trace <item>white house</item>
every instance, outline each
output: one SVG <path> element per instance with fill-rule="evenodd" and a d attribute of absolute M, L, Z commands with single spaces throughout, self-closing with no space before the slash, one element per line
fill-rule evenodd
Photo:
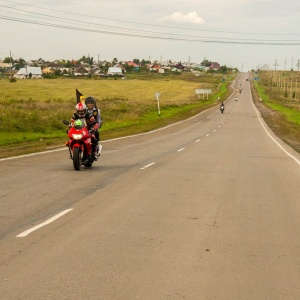
<path fill-rule="evenodd" d="M 10 68 L 11 66 L 11 64 L 9 63 L 4 63 L 0 62 L 0 68 Z"/>
<path fill-rule="evenodd" d="M 122 70 L 120 67 L 109 67 L 107 74 L 110 75 L 123 75 Z"/>
<path fill-rule="evenodd" d="M 25 67 L 20 69 L 14 76 L 19 79 L 21 79 L 30 78 L 30 74 L 31 74 L 31 78 L 42 78 L 42 72 L 41 67 L 27 67 L 27 66 Z"/>

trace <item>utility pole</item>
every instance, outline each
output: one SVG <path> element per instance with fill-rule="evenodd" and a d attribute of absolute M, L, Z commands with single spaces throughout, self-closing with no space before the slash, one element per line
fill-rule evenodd
<path fill-rule="evenodd" d="M 280 65 L 277 64 L 277 59 L 275 59 L 275 62 L 273 66 L 275 66 L 275 70 L 276 72 L 276 67 Z"/>
<path fill-rule="evenodd" d="M 89 67 L 88 72 L 89 70 L 89 76 L 91 76 L 91 60 L 89 56 L 89 55 L 88 53 L 87 59 L 87 63 Z"/>
<path fill-rule="evenodd" d="M 98 53 L 98 77 L 99 79 L 100 68 L 99 55 Z"/>
<path fill-rule="evenodd" d="M 10 75 L 12 78 L 12 64 L 11 51 L 10 52 Z"/>

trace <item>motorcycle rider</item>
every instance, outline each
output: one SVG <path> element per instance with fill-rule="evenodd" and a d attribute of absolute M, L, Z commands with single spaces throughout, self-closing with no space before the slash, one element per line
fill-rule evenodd
<path fill-rule="evenodd" d="M 73 115 L 70 122 L 71 126 L 74 126 L 75 121 L 79 119 L 81 119 L 87 126 L 91 135 L 92 147 L 93 151 L 97 157 L 99 154 L 98 140 L 95 135 L 96 131 L 97 131 L 99 126 L 95 118 L 92 113 L 88 112 L 88 108 L 87 107 L 84 103 L 81 102 L 76 105 L 76 110 Z"/>
<path fill-rule="evenodd" d="M 225 110 L 225 105 L 223 101 L 222 102 L 220 106 L 220 110 L 226 111 Z"/>

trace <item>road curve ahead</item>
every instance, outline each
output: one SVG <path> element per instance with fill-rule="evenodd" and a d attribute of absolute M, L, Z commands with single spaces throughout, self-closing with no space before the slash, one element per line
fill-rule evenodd
<path fill-rule="evenodd" d="M 227 100 L 224 115 L 216 107 L 186 121 L 152 133 L 104 142 L 100 160 L 90 169 L 74 171 L 66 150 L 0 161 L 0 202 L 1 206 L 0 237 L 0 299 L 107 299 L 111 300 L 154 299 L 244 299 L 300 299 L 300 156 L 275 137 L 261 119 L 252 102 L 249 84 L 242 73 L 235 83 L 235 87 L 243 88 L 242 93 L 236 92 Z"/>

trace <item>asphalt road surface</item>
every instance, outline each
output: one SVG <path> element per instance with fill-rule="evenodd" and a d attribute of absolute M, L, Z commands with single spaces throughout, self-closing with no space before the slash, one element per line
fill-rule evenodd
<path fill-rule="evenodd" d="M 154 300 L 163 299 L 300 299 L 300 156 L 271 133 L 252 104 L 249 84 L 243 73 L 234 85 L 243 89 L 242 93 L 235 93 L 227 100 L 224 115 L 216 107 L 184 122 L 147 134 L 104 142 L 102 155 L 92 168 L 74 171 L 67 149 L 17 158 L 0 160 L 0 216 L 0 299 L 108 299 L 116 300 L 149 299 Z"/>

